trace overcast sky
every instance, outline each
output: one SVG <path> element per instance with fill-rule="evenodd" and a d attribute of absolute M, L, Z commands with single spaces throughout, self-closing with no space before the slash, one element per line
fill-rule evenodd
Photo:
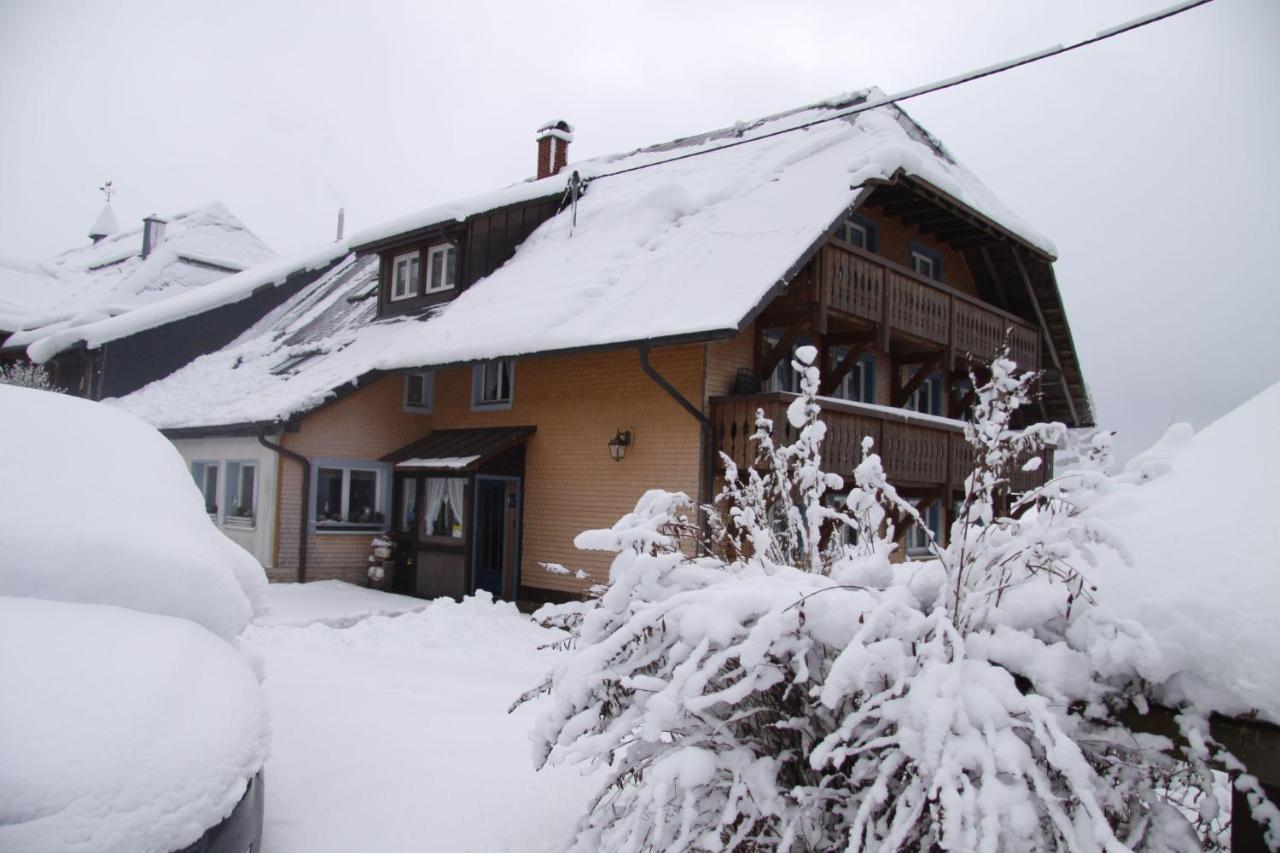
<path fill-rule="evenodd" d="M 0 253 L 36 259 L 81 243 L 103 202 L 97 188 L 110 177 L 120 190 L 113 205 L 122 224 L 218 199 L 281 253 L 333 238 L 337 207 L 346 207 L 348 229 L 528 177 L 535 165 L 534 130 L 547 119 L 565 117 L 577 127 L 570 159 L 631 148 L 732 123 L 872 84 L 890 92 L 1077 38 L 1156 9 L 1168 0 L 949 2 L 515 3 L 337 2 L 0 2 Z M 1122 456 L 1145 447 L 1175 420 L 1204 425 L 1280 378 L 1280 264 L 1266 253 L 1280 243 L 1280 94 L 1280 4 L 1270 0 L 1219 0 L 1173 19 L 1075 53 L 912 101 L 905 107 L 1021 215 L 1058 244 L 1058 278 L 1101 424 L 1119 429 Z"/>

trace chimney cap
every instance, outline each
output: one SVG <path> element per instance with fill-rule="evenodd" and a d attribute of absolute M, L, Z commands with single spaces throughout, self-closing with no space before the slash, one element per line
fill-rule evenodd
<path fill-rule="evenodd" d="M 556 119 L 547 122 L 538 128 L 537 139 L 539 140 L 549 137 L 555 137 L 567 142 L 573 142 L 573 128 L 570 123 L 562 119 Z"/>

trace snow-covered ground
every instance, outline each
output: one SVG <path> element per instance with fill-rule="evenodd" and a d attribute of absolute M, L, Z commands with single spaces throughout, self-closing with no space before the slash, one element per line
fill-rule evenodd
<path fill-rule="evenodd" d="M 275 735 L 272 756 L 266 768 L 266 817 L 263 848 L 269 853 L 369 850 L 534 851 L 563 849 L 598 781 L 567 768 L 532 769 L 529 733 L 537 708 L 526 706 L 509 715 L 506 710 L 517 696 L 538 683 L 560 653 L 537 648 L 565 635 L 539 627 L 512 606 L 481 598 L 413 602 L 426 609 L 395 616 L 374 615 L 343 628 L 325 623 L 341 598 L 344 620 L 351 620 L 357 592 L 369 613 L 401 607 L 404 598 L 370 590 L 314 585 L 325 592 L 306 597 L 288 586 L 270 588 L 268 604 L 288 601 L 290 620 L 311 622 L 303 626 L 253 625 L 246 634 L 248 645 L 263 654 L 266 670 L 265 689 Z"/>
<path fill-rule="evenodd" d="M 268 626 L 286 626 L 299 627 L 318 622 L 334 627 L 348 626 L 371 615 L 392 615 L 425 609 L 429 602 L 419 598 L 388 593 L 336 580 L 326 580 L 300 584 L 288 583 L 270 584 L 264 597 L 265 612 L 260 612 L 255 619 L 256 624 Z"/>

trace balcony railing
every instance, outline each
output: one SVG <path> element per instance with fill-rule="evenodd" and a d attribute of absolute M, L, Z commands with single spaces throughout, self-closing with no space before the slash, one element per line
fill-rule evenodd
<path fill-rule="evenodd" d="M 827 398 L 820 401 L 827 430 L 822 447 L 823 469 L 849 478 L 861 458 L 862 439 L 870 435 L 889 481 L 899 488 L 960 490 L 973 465 L 973 448 L 966 442 L 962 422 L 896 409 Z M 786 409 L 797 395 L 780 392 L 718 397 L 711 399 L 711 416 L 718 448 L 743 469 L 755 461 L 756 444 L 749 439 L 756 431 L 756 413 L 759 408 L 773 422 L 775 442 L 794 443 L 798 433 L 786 418 Z M 1013 492 L 1021 492 L 1040 485 L 1052 474 L 1052 450 L 1045 450 L 1038 470 L 1024 471 L 1020 463 L 1009 475 Z"/>
<path fill-rule="evenodd" d="M 1040 365 L 1040 333 L 1036 326 L 983 301 L 925 277 L 874 254 L 841 243 L 829 242 L 822 248 L 817 279 L 809 282 L 809 288 L 821 287 L 824 293 L 810 292 L 803 297 L 814 302 L 824 299 L 828 309 L 883 328 L 892 336 L 904 336 L 953 350 L 959 355 L 969 354 L 981 361 L 991 361 L 1004 342 L 1008 330 L 1012 357 L 1023 370 L 1038 370 Z"/>

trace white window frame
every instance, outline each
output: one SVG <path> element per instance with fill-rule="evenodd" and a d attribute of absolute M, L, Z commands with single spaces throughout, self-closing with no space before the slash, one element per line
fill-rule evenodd
<path fill-rule="evenodd" d="M 227 460 L 224 464 L 224 492 L 227 496 L 223 510 L 224 526 L 232 527 L 253 528 L 256 524 L 257 502 L 257 493 L 259 485 L 258 464 L 256 460 Z M 232 506 L 231 491 L 233 465 L 236 473 L 235 492 L 237 498 L 241 497 L 240 493 L 243 482 L 244 471 L 248 469 L 253 471 L 253 484 L 248 515 L 234 514 L 236 507 Z"/>
<path fill-rule="evenodd" d="M 495 410 L 510 409 L 514 399 L 515 369 L 515 359 L 499 359 L 475 364 L 473 371 L 472 410 Z M 507 397 L 490 400 L 483 399 L 484 388 L 485 370 L 491 366 L 497 366 L 503 364 L 507 365 Z"/>
<path fill-rule="evenodd" d="M 391 265 L 390 298 L 392 302 L 401 301 L 418 296 L 418 280 L 421 274 L 420 259 L 420 252 L 416 250 L 394 256 Z M 399 282 L 398 271 L 402 260 L 410 272 L 407 281 L 407 289 L 403 292 L 399 292 Z M 416 261 L 418 265 L 418 274 L 412 274 Z"/>
<path fill-rule="evenodd" d="M 217 522 L 219 517 L 221 506 L 222 477 L 220 471 L 220 463 L 215 460 L 192 460 L 191 465 L 192 475 L 201 494 L 207 512 L 209 504 L 208 495 L 206 491 L 208 472 L 212 470 L 214 477 L 214 490 L 213 501 L 214 511 L 208 514 L 210 519 Z M 197 477 L 197 469 L 205 472 L 202 479 Z"/>
<path fill-rule="evenodd" d="M 316 459 L 312 461 L 311 485 L 309 499 L 310 526 L 313 531 L 319 533 L 347 533 L 366 534 L 386 531 L 389 527 L 391 472 L 389 465 L 367 460 Z M 322 521 L 318 519 L 316 509 L 321 469 L 342 470 L 342 479 L 340 505 L 338 514 L 341 519 L 346 519 L 350 511 L 351 473 L 355 471 L 374 473 L 376 477 L 374 487 L 374 514 L 382 514 L 382 519 L 365 523 L 345 521 Z"/>
<path fill-rule="evenodd" d="M 451 243 L 432 245 L 428 251 L 426 269 L 426 287 L 425 292 L 429 294 L 442 292 L 455 289 L 456 283 L 457 259 L 457 246 Z M 441 267 L 442 276 L 447 280 L 444 284 L 438 284 L 434 282 L 433 272 L 434 268 L 434 258 L 442 254 Z M 448 261 L 450 252 L 454 253 L 454 281 L 447 281 L 449 268 Z"/>
<path fill-rule="evenodd" d="M 421 414 L 433 414 L 434 398 L 434 371 L 421 371 L 405 375 L 402 404 L 405 412 Z M 423 404 L 414 404 L 410 402 L 409 392 L 411 383 L 414 377 L 420 378 L 423 384 Z"/>

